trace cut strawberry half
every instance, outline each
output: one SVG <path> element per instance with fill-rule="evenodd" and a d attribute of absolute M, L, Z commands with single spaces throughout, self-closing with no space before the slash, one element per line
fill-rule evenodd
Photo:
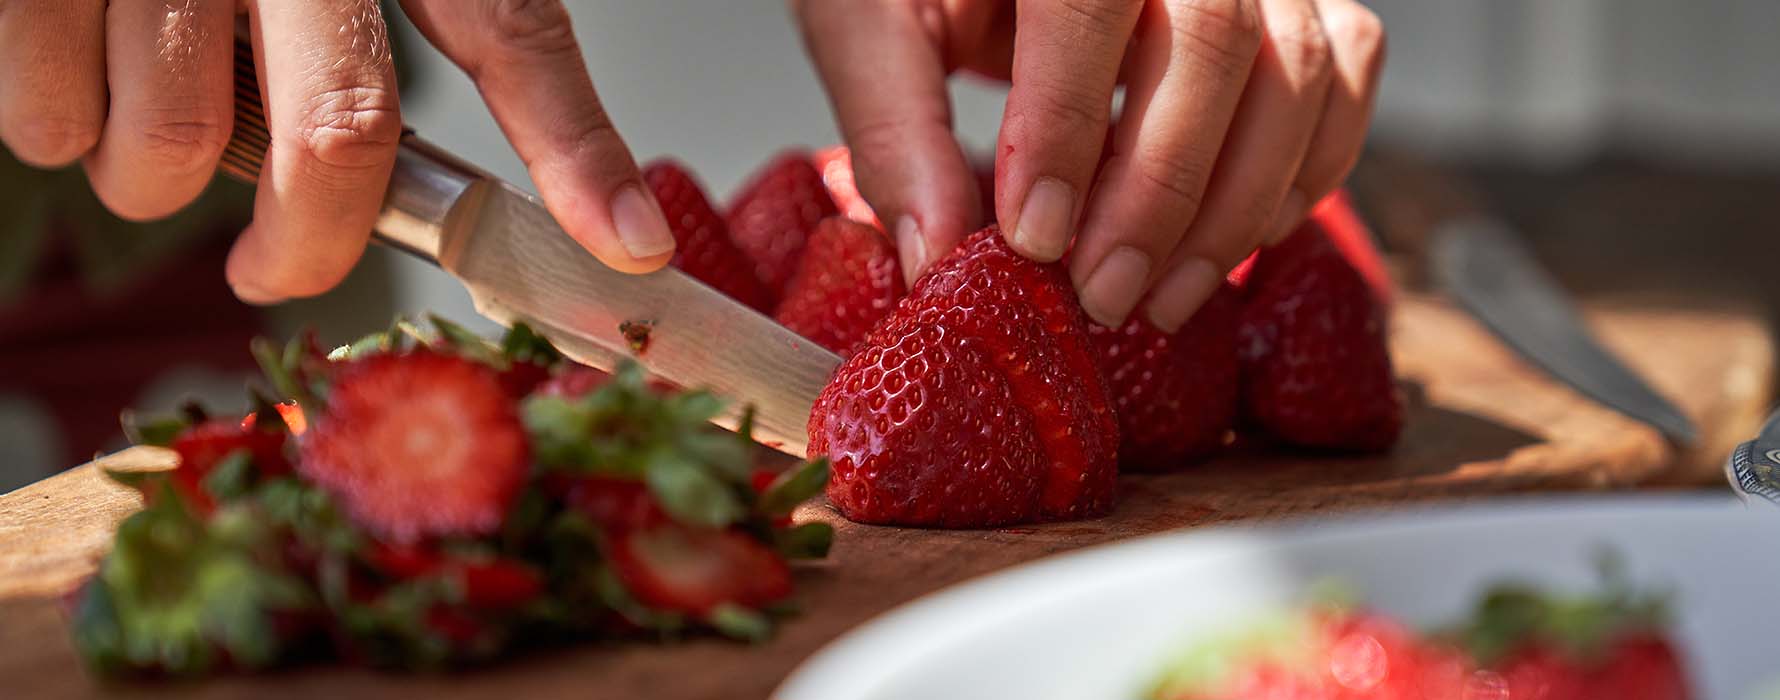
<path fill-rule="evenodd" d="M 302 442 L 302 473 L 335 496 L 356 522 L 391 542 L 406 543 L 431 535 L 484 535 L 497 530 L 528 470 L 528 441 L 512 400 L 492 368 L 455 356 L 419 350 L 405 354 L 381 354 L 355 361 L 338 370 L 324 410 Z"/>
<path fill-rule="evenodd" d="M 620 533 L 610 539 L 609 560 L 617 576 L 639 602 L 656 609 L 705 617 L 722 604 L 732 604 L 755 609 L 786 598 L 792 589 L 789 567 L 776 553 L 743 532 L 732 530 L 709 530 L 669 525 Z"/>

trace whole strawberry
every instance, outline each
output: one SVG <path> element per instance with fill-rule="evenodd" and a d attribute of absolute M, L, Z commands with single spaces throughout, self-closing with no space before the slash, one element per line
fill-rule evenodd
<path fill-rule="evenodd" d="M 1350 193 L 1344 189 L 1338 189 L 1318 202 L 1309 215 L 1308 225 L 1320 228 L 1353 267 L 1363 278 L 1379 302 L 1388 307 L 1394 296 L 1394 287 L 1383 259 L 1375 243 L 1373 234 L 1354 207 Z"/>
<path fill-rule="evenodd" d="M 1307 224 L 1276 246 L 1261 251 L 1247 280 L 1249 292 L 1239 326 L 1243 418 L 1272 438 L 1307 447 L 1379 452 L 1393 446 L 1403 427 L 1403 406 L 1396 388 L 1387 344 L 1385 311 L 1361 277 L 1318 229 Z"/>
<path fill-rule="evenodd" d="M 882 233 L 867 225 L 838 216 L 822 220 L 814 230 L 796 273 L 790 279 L 774 318 L 786 327 L 825 348 L 844 354 L 893 308 L 905 291 L 896 252 Z"/>
<path fill-rule="evenodd" d="M 801 257 L 809 234 L 820 220 L 838 212 L 808 152 L 788 151 L 778 155 L 757 173 L 733 200 L 725 217 L 734 243 L 754 263 L 756 276 L 775 294 L 782 291 Z"/>
<path fill-rule="evenodd" d="M 1117 425 L 1086 329 L 1087 322 L 1061 265 L 1032 263 L 1009 249 L 994 226 L 971 236 L 959 249 L 935 265 L 840 367 L 815 402 L 809 427 L 811 454 L 827 454 L 833 463 L 828 498 L 846 516 L 859 522 L 946 527 L 988 527 L 1021 522 L 1092 517 L 1110 510 L 1115 492 Z"/>
<path fill-rule="evenodd" d="M 680 164 L 670 161 L 658 161 L 645 168 L 644 176 L 660 204 L 676 240 L 676 254 L 671 264 L 729 296 L 755 309 L 767 312 L 776 304 L 776 294 L 760 281 L 749 258 L 732 242 L 727 224 L 712 207 L 699 185 Z"/>
<path fill-rule="evenodd" d="M 1240 313 L 1240 292 L 1226 284 L 1175 334 L 1166 334 L 1136 315 L 1117 331 L 1094 323 L 1089 326 L 1119 421 L 1121 468 L 1158 471 L 1210 456 L 1225 446 L 1235 422 L 1238 399 L 1237 325 Z"/>

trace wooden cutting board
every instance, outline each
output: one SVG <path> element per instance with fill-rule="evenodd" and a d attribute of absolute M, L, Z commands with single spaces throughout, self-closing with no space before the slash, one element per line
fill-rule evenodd
<path fill-rule="evenodd" d="M 853 525 L 823 506 L 805 506 L 798 518 L 831 521 L 838 530 L 831 557 L 797 572 L 803 614 L 789 621 L 773 641 L 754 647 L 706 638 L 670 646 L 586 646 L 539 655 L 472 672 L 421 677 L 333 667 L 302 669 L 261 676 L 226 677 L 176 689 L 182 694 L 217 697 L 370 697 L 405 691 L 433 697 L 745 698 L 766 696 L 795 665 L 841 633 L 901 603 L 950 584 L 1053 553 L 1172 528 L 1433 499 L 1458 499 L 1517 492 L 1608 489 L 1655 485 L 1700 487 L 1722 482 L 1718 465 L 1734 444 L 1752 435 L 1772 395 L 1775 355 L 1769 331 L 1758 315 L 1724 310 L 1655 309 L 1591 304 L 1590 321 L 1604 340 L 1699 423 L 1704 437 L 1694 449 L 1674 448 L 1649 429 L 1587 402 L 1513 358 L 1467 318 L 1440 302 L 1411 296 L 1395 311 L 1392 348 L 1411 401 L 1407 432 L 1393 454 L 1359 459 L 1251 449 L 1176 474 L 1125 476 L 1116 513 L 1100 520 L 990 531 L 945 532 Z M 76 697 L 146 688 L 100 685 L 85 675 L 72 651 L 54 597 L 87 573 L 106 548 L 114 523 L 140 505 L 133 493 L 106 482 L 99 468 L 169 468 L 169 452 L 138 447 L 0 497 L 0 675 L 7 698 Z"/>

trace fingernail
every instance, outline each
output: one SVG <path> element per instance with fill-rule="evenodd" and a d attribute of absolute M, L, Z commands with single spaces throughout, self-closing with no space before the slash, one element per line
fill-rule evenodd
<path fill-rule="evenodd" d="M 1303 220 L 1308 211 L 1309 203 L 1308 198 L 1299 188 L 1293 187 L 1287 193 L 1276 216 L 1271 225 L 1270 234 L 1266 240 L 1268 244 L 1276 243 L 1287 237 Z"/>
<path fill-rule="evenodd" d="M 918 223 L 912 216 L 904 215 L 897 220 L 894 235 L 899 255 L 900 263 L 906 284 L 911 287 L 919 277 L 926 264 L 926 247 Z"/>
<path fill-rule="evenodd" d="M 1112 251 L 1096 266 L 1080 289 L 1081 306 L 1094 321 L 1109 328 L 1119 328 L 1135 306 L 1142 293 L 1150 271 L 1151 261 L 1148 255 L 1130 246 L 1121 246 Z"/>
<path fill-rule="evenodd" d="M 262 306 L 275 304 L 285 301 L 285 297 L 268 291 L 249 281 L 244 280 L 230 284 L 233 292 L 242 302 L 252 305 Z"/>
<path fill-rule="evenodd" d="M 1010 240 L 1010 245 L 1027 257 L 1042 262 L 1051 262 L 1061 258 L 1067 246 L 1073 221 L 1074 189 L 1062 181 L 1049 177 L 1041 177 L 1035 181 L 1027 194 Z"/>
<path fill-rule="evenodd" d="M 1166 333 L 1176 332 L 1210 296 L 1222 281 L 1223 277 L 1214 264 L 1202 258 L 1188 258 L 1162 278 L 1152 291 L 1147 313 L 1152 324 Z"/>
<path fill-rule="evenodd" d="M 640 259 L 652 258 L 674 251 L 675 240 L 663 213 L 650 196 L 646 195 L 638 185 L 632 184 L 621 188 L 611 201 L 611 215 L 620 243 L 633 258 Z"/>

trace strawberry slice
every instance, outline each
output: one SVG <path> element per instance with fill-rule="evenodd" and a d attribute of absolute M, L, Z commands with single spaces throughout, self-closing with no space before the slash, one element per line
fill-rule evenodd
<path fill-rule="evenodd" d="M 565 503 L 601 526 L 619 529 L 641 529 L 654 527 L 667 521 L 669 517 L 661 508 L 645 484 L 638 480 L 609 477 L 587 476 L 567 479 L 562 488 Z"/>
<path fill-rule="evenodd" d="M 609 561 L 620 580 L 638 601 L 655 609 L 705 616 L 725 602 L 755 609 L 786 598 L 793 588 L 788 565 L 774 552 L 742 531 L 730 530 L 707 530 L 668 524 L 661 526 L 618 533 L 609 540 Z"/>
<path fill-rule="evenodd" d="M 283 420 L 290 435 L 300 436 L 306 429 L 306 421 L 301 407 L 293 402 L 274 403 L 274 408 Z M 240 427 L 244 430 L 252 430 L 257 424 L 257 414 L 251 412 L 241 420 Z"/>
<path fill-rule="evenodd" d="M 174 438 L 169 446 L 179 457 L 178 467 L 169 474 L 167 482 L 182 501 L 201 515 L 213 512 L 217 503 L 202 483 L 224 459 L 235 452 L 245 450 L 259 473 L 266 476 L 276 476 L 291 473 L 291 466 L 284 453 L 286 432 L 256 429 L 248 420 L 236 421 L 213 419 L 187 428 Z M 159 495 L 151 490 L 144 493 L 144 498 L 151 503 Z"/>
<path fill-rule="evenodd" d="M 676 252 L 671 264 L 740 302 L 763 312 L 769 311 L 776 303 L 776 293 L 760 281 L 748 259 L 732 240 L 728 225 L 712 207 L 702 189 L 685 168 L 676 162 L 663 160 L 645 167 L 644 177 L 661 206 L 676 240 Z"/>
<path fill-rule="evenodd" d="M 398 581 L 431 576 L 445 576 L 455 579 L 462 589 L 464 605 L 484 609 L 505 609 L 520 606 L 535 599 L 543 593 L 543 581 L 538 571 L 524 562 L 507 558 L 470 559 L 450 556 L 430 545 L 403 545 L 375 542 L 365 550 L 365 559 L 374 568 Z"/>
<path fill-rule="evenodd" d="M 843 217 L 830 217 L 820 222 L 812 233 L 796 273 L 790 279 L 774 319 L 787 328 L 824 347 L 844 355 L 892 309 L 905 290 L 896 252 L 880 231 Z"/>
<path fill-rule="evenodd" d="M 358 524 L 394 543 L 409 543 L 428 536 L 491 534 L 497 529 L 529 471 L 528 442 L 513 402 L 492 368 L 460 357 L 419 350 L 403 354 L 379 354 L 348 363 L 337 372 L 322 415 L 316 416 L 302 443 L 300 468 L 304 475 L 334 495 Z"/>
<path fill-rule="evenodd" d="M 754 263 L 756 276 L 775 294 L 781 293 L 801 258 L 809 235 L 819 221 L 838 212 L 808 153 L 794 150 L 781 153 L 760 170 L 732 201 L 725 218 L 733 241 Z"/>
<path fill-rule="evenodd" d="M 538 395 L 555 396 L 567 398 L 577 398 L 590 393 L 605 383 L 611 377 L 607 373 L 593 368 L 580 365 L 571 365 L 555 376 L 539 385 L 535 390 Z"/>

